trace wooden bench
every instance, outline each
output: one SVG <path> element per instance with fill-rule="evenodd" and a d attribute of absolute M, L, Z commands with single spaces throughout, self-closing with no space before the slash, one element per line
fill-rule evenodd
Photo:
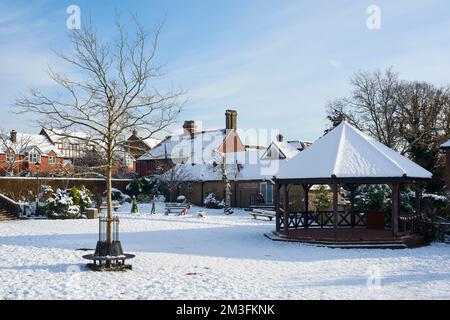
<path fill-rule="evenodd" d="M 168 215 L 171 213 L 176 213 L 180 214 L 184 211 L 190 207 L 191 206 L 187 203 L 166 203 L 165 206 L 165 214 Z"/>
<path fill-rule="evenodd" d="M 117 201 L 113 201 L 112 203 L 112 207 L 114 211 L 117 211 L 121 206 Z M 107 209 L 107 205 L 106 202 L 103 202 L 100 207 L 99 210 L 100 213 L 102 210 L 103 209 Z"/>
<path fill-rule="evenodd" d="M 250 213 L 250 214 L 253 218 L 254 219 L 258 219 L 256 218 L 261 217 L 268 218 L 271 222 L 276 215 L 277 214 L 273 211 L 264 210 L 258 209 L 253 209 Z"/>

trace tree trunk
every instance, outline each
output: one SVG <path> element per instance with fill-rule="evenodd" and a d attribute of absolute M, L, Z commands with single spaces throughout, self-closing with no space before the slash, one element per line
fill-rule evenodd
<path fill-rule="evenodd" d="M 112 217 L 113 219 L 112 212 L 112 170 L 111 166 L 108 166 L 107 177 L 107 181 L 106 179 L 107 185 L 107 192 L 106 196 L 107 208 L 107 242 L 111 245 L 113 240 L 112 223 Z"/>

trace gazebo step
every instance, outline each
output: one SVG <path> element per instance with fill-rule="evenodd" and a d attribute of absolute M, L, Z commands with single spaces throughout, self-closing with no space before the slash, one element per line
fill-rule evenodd
<path fill-rule="evenodd" d="M 320 246 L 326 246 L 332 248 L 341 248 L 380 249 L 402 249 L 419 246 L 423 244 L 423 237 L 414 234 L 405 236 L 398 238 L 387 238 L 383 239 L 379 238 L 367 239 L 341 239 L 323 238 L 301 237 L 287 237 L 274 232 L 272 233 L 265 234 L 266 237 L 274 241 L 297 242 L 301 243 L 314 244 Z"/>

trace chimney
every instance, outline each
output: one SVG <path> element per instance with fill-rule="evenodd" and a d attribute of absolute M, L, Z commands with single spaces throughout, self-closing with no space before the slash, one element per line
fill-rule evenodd
<path fill-rule="evenodd" d="M 196 134 L 197 126 L 195 122 L 196 121 L 190 120 L 189 121 L 185 121 L 183 125 L 183 128 L 186 134 L 190 134 L 193 139 L 195 132 Z"/>
<path fill-rule="evenodd" d="M 14 130 L 13 129 L 10 133 L 10 139 L 12 143 L 16 143 L 17 141 L 17 132 Z"/>
<path fill-rule="evenodd" d="M 138 132 L 136 128 L 135 127 L 132 131 L 132 133 L 134 136 L 138 136 Z"/>
<path fill-rule="evenodd" d="M 237 128 L 237 111 L 235 110 L 226 110 L 225 117 L 226 115 L 226 129 L 229 130 L 236 130 Z"/>
<path fill-rule="evenodd" d="M 283 141 L 284 138 L 282 134 L 278 134 L 276 137 L 277 142 L 283 142 Z"/>

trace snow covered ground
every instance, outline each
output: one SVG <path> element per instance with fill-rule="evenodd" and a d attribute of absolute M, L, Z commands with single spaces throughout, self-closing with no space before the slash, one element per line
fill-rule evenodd
<path fill-rule="evenodd" d="M 238 210 L 231 216 L 224 216 L 220 210 L 207 210 L 207 218 L 197 218 L 196 213 L 200 208 L 193 207 L 190 216 L 139 215 L 121 214 L 121 240 L 125 251 L 136 254 L 132 271 L 120 273 L 100 273 L 88 271 L 81 256 L 87 252 L 74 249 L 94 248 L 97 240 L 98 220 L 74 220 L 70 221 L 40 220 L 16 221 L 0 223 L 0 299 L 409 299 L 450 299 L 450 245 L 438 244 L 417 249 L 397 250 L 352 250 L 332 249 L 292 243 L 273 242 L 262 235 L 274 229 L 274 222 L 252 220 L 243 210 Z M 150 212 L 149 205 L 140 205 L 141 212 Z M 129 212 L 130 206 L 126 205 L 120 211 Z M 162 213 L 162 205 L 158 205 L 158 211 Z"/>

